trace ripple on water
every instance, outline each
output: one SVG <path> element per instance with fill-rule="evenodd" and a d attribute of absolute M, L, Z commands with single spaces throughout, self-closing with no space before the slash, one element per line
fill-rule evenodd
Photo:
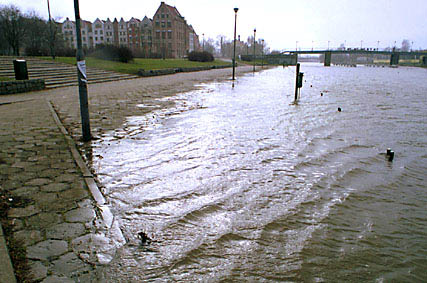
<path fill-rule="evenodd" d="M 175 281 L 374 281 L 426 281 L 425 262 L 427 217 L 425 192 L 427 167 L 425 121 L 425 94 L 427 90 L 424 70 L 402 68 L 398 75 L 395 69 L 324 67 L 311 64 L 302 64 L 307 82 L 303 88 L 300 103 L 292 106 L 294 77 L 294 68 L 279 68 L 241 77 L 233 90 L 228 82 L 203 85 L 196 91 L 163 101 L 167 107 L 136 117 L 129 117 L 122 128 L 105 135 L 93 149 L 93 165 L 129 241 L 105 272 L 107 279 Z M 149 249 L 143 250 L 137 245 L 136 233 L 142 230 L 149 232 L 157 240 Z M 396 152 L 394 162 L 387 162 L 384 153 L 389 146 Z"/>

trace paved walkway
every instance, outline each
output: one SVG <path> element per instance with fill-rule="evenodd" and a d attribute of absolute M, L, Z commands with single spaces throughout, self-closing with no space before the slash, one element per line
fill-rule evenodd
<path fill-rule="evenodd" d="M 108 263 L 112 258 L 116 248 L 123 244 L 123 239 L 116 235 L 111 235 L 102 215 L 102 210 L 91 194 L 84 177 L 81 170 L 77 165 L 70 149 L 69 142 L 56 124 L 47 101 L 43 99 L 0 105 L 0 135 L 0 186 L 14 196 L 26 199 L 26 204 L 12 208 L 8 211 L 8 220 L 13 224 L 13 237 L 23 242 L 26 248 L 33 278 L 45 282 L 97 282 L 96 266 Z"/>

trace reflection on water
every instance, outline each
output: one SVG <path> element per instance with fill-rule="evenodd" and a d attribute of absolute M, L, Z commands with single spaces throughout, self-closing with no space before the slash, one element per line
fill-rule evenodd
<path fill-rule="evenodd" d="M 122 128 L 105 134 L 93 147 L 93 167 L 128 240 L 111 265 L 105 269 L 105 278 L 111 281 L 126 280 L 218 281 L 223 280 L 269 281 L 274 280 L 309 281 L 380 281 L 392 279 L 398 281 L 426 281 L 427 247 L 426 176 L 427 70 L 414 68 L 384 69 L 362 67 L 354 68 L 337 67 L 325 68 L 315 64 L 302 64 L 306 80 L 299 105 L 292 105 L 294 85 L 294 68 L 278 68 L 240 77 L 232 90 L 230 82 L 208 84 L 200 90 L 169 98 L 178 101 L 174 108 L 156 110 L 144 116 L 130 117 Z M 139 246 L 138 231 L 145 231 L 155 240 L 148 249 Z M 389 163 L 383 154 L 388 146 L 395 151 L 395 160 Z"/>

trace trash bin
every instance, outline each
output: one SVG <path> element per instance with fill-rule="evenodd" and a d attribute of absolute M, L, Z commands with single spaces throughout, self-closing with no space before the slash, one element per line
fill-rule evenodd
<path fill-rule="evenodd" d="M 18 59 L 13 61 L 14 66 L 15 78 L 17 80 L 28 80 L 28 74 L 27 65 L 25 60 L 18 60 Z"/>

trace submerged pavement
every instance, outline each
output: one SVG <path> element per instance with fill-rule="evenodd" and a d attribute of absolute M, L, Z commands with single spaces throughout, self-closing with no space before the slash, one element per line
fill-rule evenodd
<path fill-rule="evenodd" d="M 80 124 L 78 91 L 76 87 L 64 88 L 17 95 L 0 97 L 0 188 L 12 196 L 11 203 L 20 198 L 19 204 L 9 210 L 7 219 L 12 225 L 14 238 L 22 241 L 26 248 L 33 279 L 42 282 L 93 282 L 102 281 L 101 266 L 107 265 L 113 258 L 118 248 L 125 244 L 125 240 L 113 215 L 110 211 L 92 176 L 75 148 L 75 142 L 80 138 Z M 215 70 L 98 84 L 89 86 L 89 106 L 92 129 L 92 133 L 96 136 L 120 126 L 128 115 L 139 115 L 175 104 L 172 100 L 162 98 L 193 90 L 196 84 L 229 77 L 230 70 Z M 236 70 L 242 72 L 250 71 L 252 67 L 241 67 Z M 63 127 L 51 105 L 53 105 L 65 127 Z M 91 163 L 90 157 L 86 156 L 86 162 Z M 5 270 L 3 264 L 0 269 Z"/>

